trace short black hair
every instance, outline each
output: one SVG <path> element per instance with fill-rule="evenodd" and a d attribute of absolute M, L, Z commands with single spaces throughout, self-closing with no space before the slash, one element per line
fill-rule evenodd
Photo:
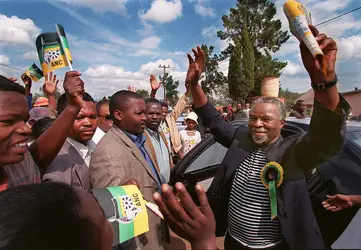
<path fill-rule="evenodd" d="M 39 137 L 51 126 L 54 121 L 55 120 L 49 117 L 45 117 L 35 122 L 32 127 L 32 137 L 33 139 L 37 139 Z"/>
<path fill-rule="evenodd" d="M 110 114 L 113 118 L 113 114 L 115 110 L 122 110 L 126 109 L 128 104 L 131 99 L 143 99 L 143 97 L 138 94 L 134 92 L 125 90 L 122 90 L 117 92 L 111 96 L 109 104 Z"/>
<path fill-rule="evenodd" d="M 154 98 L 149 98 L 145 100 L 145 102 L 146 104 L 151 103 L 157 104 L 157 105 L 161 106 L 161 102 L 158 100 Z"/>
<path fill-rule="evenodd" d="M 161 106 L 164 107 L 166 107 L 168 110 L 169 107 L 167 103 L 163 102 L 161 102 Z"/>
<path fill-rule="evenodd" d="M 68 185 L 62 183 L 48 182 L 48 183 L 24 185 L 11 188 L 0 193 L 0 249 L 12 249 L 61 250 L 93 250 L 98 249 L 92 240 L 94 233 L 95 225 L 91 220 L 83 215 L 80 209 L 80 201 L 74 189 Z"/>
<path fill-rule="evenodd" d="M 96 103 L 96 110 L 98 114 L 99 112 L 99 111 L 102 106 L 103 105 L 108 104 L 109 106 L 109 100 L 105 99 L 102 100 Z"/>
<path fill-rule="evenodd" d="M 25 88 L 19 84 L 14 82 L 10 80 L 4 76 L 0 75 L 0 91 L 4 91 L 13 92 L 19 93 L 25 95 Z"/>
<path fill-rule="evenodd" d="M 58 114 L 61 114 L 63 112 L 67 105 L 67 98 L 66 93 L 64 93 L 59 97 L 57 105 L 57 110 Z M 83 101 L 91 102 L 95 103 L 94 99 L 86 92 L 83 95 Z"/>
<path fill-rule="evenodd" d="M 297 100 L 296 104 L 300 104 L 306 101 L 303 100 L 301 99 L 299 100 Z"/>

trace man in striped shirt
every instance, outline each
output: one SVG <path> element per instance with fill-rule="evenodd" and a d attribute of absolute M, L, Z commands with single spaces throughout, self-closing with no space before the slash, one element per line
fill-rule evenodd
<path fill-rule="evenodd" d="M 248 128 L 242 127 L 235 129 L 232 125 L 225 122 L 206 97 L 198 81 L 203 70 L 205 61 L 204 53 L 199 47 L 194 51 L 195 59 L 188 55 L 190 63 L 186 80 L 186 85 L 190 86 L 193 100 L 197 112 L 205 126 L 210 128 L 217 141 L 229 149 L 207 193 L 213 211 L 216 219 L 216 233 L 218 237 L 226 234 L 225 249 L 290 249 L 304 248 L 309 249 L 324 248 L 323 240 L 309 199 L 307 185 L 304 177 L 307 172 L 336 154 L 342 148 L 345 138 L 345 121 L 349 106 L 345 100 L 339 95 L 336 85 L 337 79 L 335 72 L 335 66 L 337 50 L 336 42 L 324 34 L 319 34 L 316 28 L 310 27 L 324 54 L 324 67 L 309 51 L 303 42 L 300 47 L 304 65 L 310 76 L 311 85 L 314 89 L 315 95 L 315 106 L 308 134 L 299 134 L 285 138 L 281 136 L 280 132 L 285 122 L 285 109 L 283 105 L 278 99 L 270 97 L 263 97 L 255 101 L 250 111 Z M 268 192 L 260 178 L 261 169 L 269 162 L 277 162 L 282 166 L 284 172 L 282 185 L 277 189 L 277 203 L 278 211 L 276 219 L 271 219 L 271 209 Z"/>

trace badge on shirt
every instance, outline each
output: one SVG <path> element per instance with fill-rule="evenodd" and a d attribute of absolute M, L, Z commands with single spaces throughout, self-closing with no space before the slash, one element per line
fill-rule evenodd
<path fill-rule="evenodd" d="M 277 188 L 280 187 L 283 181 L 283 169 L 281 165 L 279 163 L 275 162 L 268 162 L 262 169 L 260 174 L 260 178 L 263 184 L 269 191 L 270 202 L 271 210 L 271 218 L 272 220 L 276 218 L 277 218 Z"/>

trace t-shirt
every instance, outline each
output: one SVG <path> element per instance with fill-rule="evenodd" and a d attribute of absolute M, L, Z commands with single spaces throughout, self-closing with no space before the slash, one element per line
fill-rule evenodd
<path fill-rule="evenodd" d="M 185 129 L 185 130 L 180 131 L 180 136 L 182 144 L 182 149 L 179 151 L 184 155 L 185 155 L 198 144 L 201 140 L 201 133 L 195 130 L 192 131 L 188 130 Z"/>
<path fill-rule="evenodd" d="M 4 166 L 3 169 L 5 172 L 5 181 L 2 183 L 0 183 L 0 191 L 4 191 L 6 189 L 21 185 L 41 183 L 40 172 L 30 153 L 31 152 L 26 152 L 24 156 L 24 160 L 22 162 L 14 164 Z"/>

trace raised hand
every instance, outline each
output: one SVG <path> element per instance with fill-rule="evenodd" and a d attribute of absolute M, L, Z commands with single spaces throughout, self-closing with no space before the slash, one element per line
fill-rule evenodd
<path fill-rule="evenodd" d="M 195 186 L 200 203 L 200 207 L 198 208 L 182 183 L 177 183 L 175 187 L 178 194 L 179 200 L 175 195 L 169 185 L 166 184 L 162 185 L 162 196 L 158 193 L 154 193 L 154 199 L 171 229 L 181 237 L 188 240 L 191 244 L 193 250 L 198 249 L 216 249 L 216 244 L 215 231 L 216 225 L 213 213 L 209 205 L 204 189 L 199 185 Z"/>
<path fill-rule="evenodd" d="M 9 77 L 8 79 L 13 82 L 15 83 L 18 79 L 14 77 Z"/>
<path fill-rule="evenodd" d="M 324 61 L 323 61 L 325 68 L 325 73 L 319 58 L 318 59 L 314 57 L 303 42 L 301 42 L 300 47 L 303 63 L 310 76 L 312 83 L 326 83 L 335 79 L 335 66 L 337 54 L 337 44 L 333 39 L 328 37 L 324 34 L 319 34 L 319 31 L 313 26 L 311 25 L 309 26 L 319 45 L 324 54 Z"/>
<path fill-rule="evenodd" d="M 161 86 L 160 82 L 158 82 L 154 74 L 151 74 L 150 77 L 150 83 L 152 91 L 157 91 L 160 87 Z"/>
<path fill-rule="evenodd" d="M 187 55 L 189 62 L 189 66 L 186 78 L 186 85 L 187 87 L 192 86 L 198 85 L 198 81 L 204 69 L 205 63 L 205 57 L 204 53 L 198 45 L 197 50 L 193 49 L 192 50 L 195 58 L 193 59 L 191 55 L 187 53 Z"/>
<path fill-rule="evenodd" d="M 65 92 L 67 96 L 68 104 L 69 105 L 76 108 L 79 112 L 82 107 L 83 103 L 84 86 L 84 82 L 83 82 L 80 77 L 81 75 L 82 74 L 76 71 L 70 71 L 65 74 L 64 84 L 63 84 Z"/>
<path fill-rule="evenodd" d="M 339 194 L 335 194 L 337 195 L 329 196 L 328 195 L 328 199 L 322 202 L 323 207 L 328 210 L 334 212 L 335 212 L 352 207 L 354 205 L 351 196 Z"/>
<path fill-rule="evenodd" d="M 43 87 L 43 91 L 46 96 L 50 96 L 55 95 L 56 89 L 57 91 L 57 86 L 59 82 L 59 80 L 57 80 L 57 78 L 56 74 L 53 74 L 53 72 L 50 72 L 50 74 L 45 75 L 45 81 Z"/>
<path fill-rule="evenodd" d="M 24 84 L 27 86 L 31 87 L 32 83 L 32 81 L 30 77 L 24 73 L 21 75 L 21 78 Z"/>
<path fill-rule="evenodd" d="M 135 93 L 136 92 L 136 88 L 133 86 L 129 85 L 127 88 L 127 90 Z"/>

